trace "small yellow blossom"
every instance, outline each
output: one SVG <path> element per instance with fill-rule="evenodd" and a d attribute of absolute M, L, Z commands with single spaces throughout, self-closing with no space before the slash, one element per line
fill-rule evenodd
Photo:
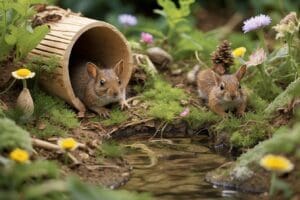
<path fill-rule="evenodd" d="M 261 159 L 259 164 L 264 168 L 270 171 L 278 172 L 283 173 L 289 172 L 294 169 L 294 166 L 292 162 L 285 157 L 276 155 L 275 155 L 270 154 L 265 156 Z"/>
<path fill-rule="evenodd" d="M 25 163 L 29 161 L 29 155 L 27 151 L 17 148 L 18 149 L 13 150 L 9 155 L 10 159 L 20 163 Z"/>
<path fill-rule="evenodd" d="M 17 70 L 13 72 L 12 71 L 12 76 L 17 79 L 24 79 L 33 78 L 35 75 L 35 73 L 30 71 L 31 70 L 25 69 L 27 68 L 24 68 Z"/>
<path fill-rule="evenodd" d="M 63 139 L 59 139 L 58 142 L 59 147 L 63 150 L 67 151 L 71 151 L 75 150 L 78 146 L 78 142 L 72 138 L 65 138 Z"/>
<path fill-rule="evenodd" d="M 234 49 L 232 53 L 233 57 L 237 58 L 238 57 L 244 57 L 244 55 L 246 52 L 246 48 L 244 47 L 240 47 L 235 49 Z"/>

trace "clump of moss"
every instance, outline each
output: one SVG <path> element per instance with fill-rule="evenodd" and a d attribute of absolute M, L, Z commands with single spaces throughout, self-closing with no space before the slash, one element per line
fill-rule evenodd
<path fill-rule="evenodd" d="M 178 101 L 187 99 L 187 96 L 182 89 L 177 88 L 173 88 L 169 83 L 158 78 L 157 78 L 155 79 L 154 79 L 152 84 L 149 89 L 145 92 L 143 94 L 143 98 L 146 100 L 150 101 L 154 101 L 159 102 L 159 101 L 166 102 Z"/>
<path fill-rule="evenodd" d="M 29 133 L 18 126 L 12 120 L 5 118 L 0 118 L 0 150 L 1 152 L 5 150 L 11 150 L 15 148 L 20 148 L 25 149 L 30 151 L 32 150 L 31 141 Z"/>
<path fill-rule="evenodd" d="M 35 109 L 34 116 L 38 124 L 42 124 L 43 128 L 38 127 L 28 126 L 27 127 L 32 133 L 40 137 L 44 138 L 54 136 L 62 136 L 67 134 L 68 130 L 74 128 L 79 127 L 80 124 L 76 117 L 75 112 L 68 108 L 63 101 L 57 98 L 46 95 L 43 91 L 38 90 L 33 93 L 33 97 L 35 104 Z"/>
<path fill-rule="evenodd" d="M 252 147 L 262 140 L 266 138 L 274 129 L 267 120 L 262 112 L 257 113 L 249 112 L 245 114 L 245 116 L 241 118 L 237 118 L 231 115 L 228 119 L 225 119 L 214 125 L 212 128 L 214 132 L 219 133 L 225 132 L 230 135 L 230 140 L 231 144 L 235 147 L 242 148 L 247 148 Z"/>
<path fill-rule="evenodd" d="M 246 166 L 250 164 L 251 163 L 256 163 L 263 155 L 268 153 L 279 154 L 287 154 L 292 155 L 297 153 L 297 150 L 300 144 L 300 123 L 298 123 L 291 129 L 284 127 L 281 128 L 276 131 L 273 135 L 273 137 L 260 143 L 246 153 L 242 154 L 238 159 L 238 163 L 236 163 L 240 166 Z"/>
<path fill-rule="evenodd" d="M 45 119 L 41 119 L 39 122 L 39 125 L 37 125 L 37 127 L 33 126 L 27 126 L 23 128 L 30 130 L 30 132 L 34 135 L 38 136 L 40 138 L 48 138 L 54 136 L 62 137 L 67 135 L 67 129 L 57 125 L 51 124 L 51 122 Z M 40 128 L 42 127 L 38 127 L 40 125 L 44 127 Z"/>
<path fill-rule="evenodd" d="M 98 149 L 98 154 L 99 156 L 103 156 L 113 158 L 119 158 L 123 156 L 124 152 L 124 148 L 116 143 L 111 141 L 106 141 L 108 142 L 104 142 Z"/>
<path fill-rule="evenodd" d="M 121 124 L 124 122 L 128 119 L 128 116 L 123 112 L 117 108 L 113 108 L 110 113 L 110 117 L 109 118 L 102 121 L 100 122 L 105 126 L 109 126 Z"/>
<path fill-rule="evenodd" d="M 152 117 L 156 119 L 160 119 L 165 121 L 170 122 L 183 111 L 183 107 L 181 106 L 179 102 L 175 102 L 174 101 L 170 102 L 158 102 L 151 105 L 148 111 L 149 118 L 150 117 Z"/>
<path fill-rule="evenodd" d="M 76 117 L 76 115 L 72 110 L 64 108 L 65 109 L 51 109 L 49 112 L 49 119 L 50 123 L 54 124 L 55 125 L 61 126 L 67 129 L 71 129 L 79 126 L 79 123 Z"/>
<path fill-rule="evenodd" d="M 221 120 L 221 117 L 220 117 L 212 112 L 210 111 L 205 111 L 205 110 L 194 107 L 192 107 L 191 106 L 189 115 L 182 119 L 184 120 L 188 123 L 191 128 L 194 129 L 201 127 L 206 124 L 210 124 L 215 123 Z"/>
<path fill-rule="evenodd" d="M 147 111 L 147 116 L 152 117 L 166 121 L 172 121 L 175 117 L 179 115 L 180 112 L 184 109 L 182 105 L 181 107 L 180 101 L 183 100 L 187 100 L 188 98 L 187 96 L 182 89 L 177 88 L 173 88 L 170 84 L 158 78 L 157 78 L 153 80 L 153 81 L 150 88 L 145 92 L 143 94 L 143 100 L 145 100 L 149 106 L 149 108 Z"/>

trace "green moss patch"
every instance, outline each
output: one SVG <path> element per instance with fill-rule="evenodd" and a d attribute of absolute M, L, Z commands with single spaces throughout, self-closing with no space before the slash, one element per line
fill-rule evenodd
<path fill-rule="evenodd" d="M 143 98 L 144 101 L 149 105 L 149 109 L 146 111 L 148 116 L 151 117 L 165 121 L 170 122 L 182 112 L 184 108 L 180 103 L 180 101 L 183 101 L 188 99 L 188 97 L 184 92 L 182 89 L 174 88 L 168 83 L 158 78 L 153 80 L 151 87 L 142 94 Z"/>
<path fill-rule="evenodd" d="M 33 116 L 37 122 L 34 126 L 28 125 L 24 128 L 26 128 L 35 135 L 36 135 L 42 138 L 45 138 L 53 136 L 62 136 L 66 135 L 69 130 L 75 128 L 79 127 L 80 124 L 76 116 L 76 113 L 72 110 L 61 100 L 57 98 L 49 96 L 39 90 L 33 93 L 33 97 L 35 105 L 35 111 Z"/>
<path fill-rule="evenodd" d="M 101 123 L 105 126 L 109 126 L 121 124 L 127 120 L 128 119 L 128 115 L 124 112 L 123 112 L 117 108 L 113 108 L 111 112 L 110 113 L 110 117 L 107 119 L 101 121 Z"/>

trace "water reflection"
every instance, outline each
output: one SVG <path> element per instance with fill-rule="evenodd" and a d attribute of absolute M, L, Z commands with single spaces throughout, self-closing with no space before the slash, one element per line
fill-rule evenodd
<path fill-rule="evenodd" d="M 228 159 L 225 158 L 212 152 L 197 140 L 196 141 L 188 138 L 182 139 L 173 139 L 168 142 L 141 142 L 147 145 L 158 157 L 158 162 L 153 168 L 142 168 L 145 166 L 149 165 L 149 157 L 140 151 L 134 151 L 127 154 L 126 158 L 129 162 L 134 167 L 131 179 L 123 188 L 131 191 L 150 192 L 159 200 L 184 200 L 215 199 L 243 199 L 240 194 L 229 190 L 223 190 L 214 187 L 205 181 L 205 174 L 209 171 L 225 163 Z"/>

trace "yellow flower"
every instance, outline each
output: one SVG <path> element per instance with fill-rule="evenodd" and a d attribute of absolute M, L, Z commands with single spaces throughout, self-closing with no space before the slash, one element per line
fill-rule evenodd
<path fill-rule="evenodd" d="M 35 75 L 35 73 L 30 71 L 31 70 L 25 69 L 27 68 L 24 68 L 17 70 L 13 72 L 12 71 L 12 76 L 17 79 L 24 79 L 33 78 Z"/>
<path fill-rule="evenodd" d="M 270 154 L 265 156 L 261 159 L 259 164 L 264 168 L 270 171 L 285 173 L 285 172 L 289 172 L 294 169 L 294 166 L 292 162 L 285 157 L 281 156 L 279 156 Z"/>
<path fill-rule="evenodd" d="M 25 163 L 29 161 L 29 155 L 27 151 L 17 148 L 18 149 L 13 150 L 9 155 L 10 159 L 20 163 Z"/>
<path fill-rule="evenodd" d="M 241 47 L 234 49 L 232 53 L 233 57 L 237 58 L 238 57 L 243 57 L 246 51 L 246 48 L 244 47 Z"/>
<path fill-rule="evenodd" d="M 75 150 L 78 146 L 78 142 L 72 138 L 65 138 L 63 139 L 59 139 L 58 142 L 59 147 L 63 150 L 67 151 L 71 151 Z"/>

